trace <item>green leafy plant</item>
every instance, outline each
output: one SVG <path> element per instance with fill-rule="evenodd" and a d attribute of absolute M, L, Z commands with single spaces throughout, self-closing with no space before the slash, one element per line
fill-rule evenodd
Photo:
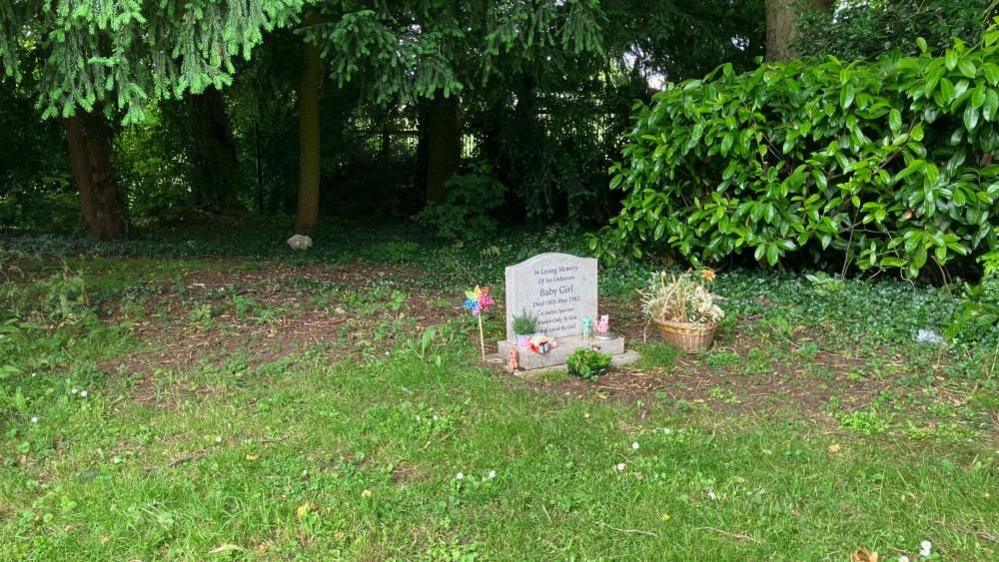
<path fill-rule="evenodd" d="M 982 256 L 980 260 L 984 268 L 984 272 L 986 276 L 999 276 L 999 245 L 995 245 L 987 252 Z M 996 226 L 993 231 L 996 239 L 999 239 L 999 226 Z"/>
<path fill-rule="evenodd" d="M 420 246 L 414 242 L 406 241 L 390 241 L 375 246 L 364 252 L 365 258 L 377 263 L 406 263 L 412 261 L 421 251 Z"/>
<path fill-rule="evenodd" d="M 19 324 L 19 319 L 15 318 L 11 318 L 0 323 L 0 351 L 6 351 L 2 341 L 6 338 L 11 338 L 17 335 L 20 329 Z M 4 359 L 0 361 L 0 383 L 11 377 L 20 373 L 21 369 L 8 358 L 8 353 L 4 353 Z"/>
<path fill-rule="evenodd" d="M 189 309 L 188 313 L 188 317 L 191 322 L 197 325 L 204 330 L 210 330 L 214 325 L 217 313 L 214 309 L 211 304 L 206 303 L 197 305 Z"/>
<path fill-rule="evenodd" d="M 842 292 L 845 288 L 844 281 L 840 278 L 831 276 L 824 272 L 818 272 L 814 274 L 806 274 L 805 277 L 812 285 L 814 291 L 819 294 L 825 295 Z"/>
<path fill-rule="evenodd" d="M 867 411 L 857 411 L 842 413 L 834 414 L 842 427 L 865 435 L 872 435 L 886 432 L 889 428 L 894 415 L 890 414 L 883 414 L 872 409 Z"/>
<path fill-rule="evenodd" d="M 832 55 L 846 60 L 871 59 L 888 52 L 899 50 L 906 54 L 917 54 L 918 50 L 912 43 L 913 37 L 924 37 L 931 51 L 943 51 L 957 37 L 975 43 L 984 29 L 982 23 L 995 13 L 997 7 L 992 0 L 870 0 L 863 2 L 839 2 L 835 10 L 807 9 L 807 2 L 802 4 L 806 9 L 801 11 L 796 23 L 800 32 L 796 47 L 801 55 L 820 56 Z"/>
<path fill-rule="evenodd" d="M 593 350 L 583 348 L 579 348 L 570 355 L 567 359 L 568 372 L 571 374 L 588 380 L 595 381 L 607 371 L 611 362 L 612 357 L 608 354 Z"/>
<path fill-rule="evenodd" d="M 41 300 L 41 307 L 51 321 L 57 324 L 74 324 L 86 319 L 90 315 L 89 302 L 86 283 L 82 277 L 68 268 L 64 268 L 62 272 L 52 276 L 44 284 L 44 293 Z"/>
<path fill-rule="evenodd" d="M 991 276 L 982 280 L 980 284 L 967 287 L 962 298 L 962 307 L 955 314 L 946 331 L 946 336 L 950 339 L 956 340 L 966 344 L 976 343 L 986 345 L 999 345 L 999 335 L 997 331 L 999 327 L 999 276 Z"/>
<path fill-rule="evenodd" d="M 467 544 L 443 542 L 443 541 L 429 547 L 422 558 L 435 562 L 475 562 L 480 559 L 478 547 L 475 543 Z"/>
<path fill-rule="evenodd" d="M 490 167 L 486 164 L 477 164 L 472 173 L 456 176 L 447 181 L 447 197 L 445 203 L 430 203 L 418 214 L 414 217 L 418 223 L 432 228 L 443 238 L 464 240 L 481 238 L 496 232 L 497 222 L 489 213 L 503 203 L 504 186 L 490 175 Z"/>
<path fill-rule="evenodd" d="M 999 166 L 992 161 L 999 139 L 999 27 L 986 31 L 981 45 L 971 47 L 958 40 L 941 56 L 934 56 L 920 39 L 918 57 L 884 57 L 872 63 L 806 59 L 766 64 L 747 74 L 737 74 L 725 64 L 704 78 L 669 86 L 655 97 L 652 106 L 639 105 L 622 160 L 614 165 L 612 187 L 624 191 L 623 207 L 608 229 L 590 239 L 591 247 L 607 260 L 669 248 L 695 263 L 714 262 L 741 254 L 774 267 L 791 254 L 824 265 L 831 256 L 842 261 L 842 274 L 851 266 L 864 270 L 897 269 L 914 278 L 925 268 L 941 269 L 958 258 L 969 264 L 978 256 L 995 248 L 998 240 L 990 219 L 999 213 Z"/>
<path fill-rule="evenodd" d="M 231 298 L 234 311 L 238 319 L 244 320 L 249 317 L 251 311 L 258 307 L 256 300 L 250 297 L 234 293 Z"/>
<path fill-rule="evenodd" d="M 536 316 L 524 310 L 521 314 L 513 316 L 512 325 L 515 334 L 520 335 L 530 335 L 534 334 L 537 328 L 538 320 Z"/>

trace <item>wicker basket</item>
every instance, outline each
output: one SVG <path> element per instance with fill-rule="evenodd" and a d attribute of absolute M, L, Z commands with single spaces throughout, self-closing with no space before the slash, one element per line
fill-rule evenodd
<path fill-rule="evenodd" d="M 664 320 L 655 320 L 660 332 L 665 340 L 676 347 L 689 353 L 706 350 L 712 345 L 717 325 L 716 323 L 706 324 L 689 323 Z"/>

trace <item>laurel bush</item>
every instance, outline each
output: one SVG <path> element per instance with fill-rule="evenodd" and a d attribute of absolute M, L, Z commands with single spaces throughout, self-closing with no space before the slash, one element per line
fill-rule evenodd
<path fill-rule="evenodd" d="M 709 263 L 744 254 L 772 267 L 793 256 L 821 265 L 835 263 L 866 270 L 898 270 L 913 278 L 925 268 L 941 269 L 957 260 L 972 263 L 997 247 L 996 216 L 999 212 L 999 165 L 992 160 L 999 141 L 999 29 L 992 27 L 979 45 L 969 46 L 958 39 L 942 56 L 934 56 L 920 39 L 920 56 L 888 56 L 873 62 L 844 62 L 833 57 L 764 64 L 750 73 L 738 74 L 725 64 L 703 79 L 668 85 L 649 105 L 636 105 L 634 128 L 613 171 L 612 187 L 623 192 L 622 209 L 607 228 L 590 238 L 591 247 L 605 259 L 644 255 L 650 251 L 673 250 L 694 263 Z"/>

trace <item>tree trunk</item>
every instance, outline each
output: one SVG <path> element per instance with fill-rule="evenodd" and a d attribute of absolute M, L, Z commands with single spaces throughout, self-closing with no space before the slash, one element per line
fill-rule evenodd
<path fill-rule="evenodd" d="M 765 0 L 767 40 L 766 49 L 766 59 L 770 61 L 785 61 L 798 57 L 794 46 L 798 36 L 795 10 L 803 6 L 809 6 L 820 11 L 829 11 L 834 8 L 836 0 Z"/>
<path fill-rule="evenodd" d="M 89 235 L 96 239 L 105 240 L 123 237 L 127 234 L 127 208 L 124 195 L 114 177 L 111 159 L 110 134 L 109 126 L 100 114 L 80 114 L 64 119 L 73 176 L 79 192 L 84 224 Z"/>
<path fill-rule="evenodd" d="M 475 128 L 482 132 L 482 153 L 491 166 L 497 178 L 505 184 L 503 175 L 507 172 L 503 162 L 503 144 L 504 122 L 506 107 L 506 97 L 494 96 L 488 103 L 488 108 L 481 117 L 481 123 Z"/>
<path fill-rule="evenodd" d="M 298 95 L 299 112 L 300 154 L 299 152 L 300 177 L 294 233 L 308 235 L 313 233 L 318 219 L 320 186 L 320 88 L 322 69 L 321 52 L 318 45 L 304 41 L 304 63 Z M 312 18 L 305 21 L 308 26 L 312 23 Z"/>
<path fill-rule="evenodd" d="M 426 99 L 421 99 L 417 105 L 417 116 L 418 121 L 417 125 L 416 136 L 415 163 L 413 171 L 413 183 L 416 193 L 423 194 L 423 199 L 420 203 L 425 203 L 427 189 L 428 167 L 428 132 L 427 128 L 428 116 L 428 104 Z"/>
<path fill-rule="evenodd" d="M 254 123 L 254 150 L 256 189 L 256 206 L 258 214 L 263 214 L 264 210 L 264 205 L 262 181 L 262 172 L 260 154 L 261 154 L 260 143 L 260 135 L 259 118 Z"/>
<path fill-rule="evenodd" d="M 539 111 L 538 98 L 534 76 L 529 72 L 515 80 L 514 95 L 516 102 L 513 112 L 507 144 L 504 149 L 506 153 L 504 176 L 507 180 L 507 189 L 505 199 L 506 206 L 511 210 L 510 215 L 527 217 L 529 209 L 539 210 L 538 199 L 546 197 L 544 193 L 540 193 L 530 187 L 533 183 L 531 175 L 539 171 L 531 166 L 537 161 L 536 155 L 540 155 L 547 135 L 544 126 L 539 119 Z"/>
<path fill-rule="evenodd" d="M 461 136 L 459 110 L 459 101 L 457 96 L 446 97 L 438 95 L 428 103 L 426 130 L 427 154 L 427 180 L 426 193 L 428 202 L 443 203 L 447 197 L 446 182 L 457 172 L 461 151 Z"/>
<path fill-rule="evenodd" d="M 195 182 L 194 180 L 195 197 L 199 206 L 225 209 L 230 207 L 234 201 L 236 182 L 238 175 L 238 163 L 235 143 L 226 113 L 225 103 L 220 91 L 211 86 L 204 93 L 188 96 L 187 101 L 189 110 L 194 148 Z"/>

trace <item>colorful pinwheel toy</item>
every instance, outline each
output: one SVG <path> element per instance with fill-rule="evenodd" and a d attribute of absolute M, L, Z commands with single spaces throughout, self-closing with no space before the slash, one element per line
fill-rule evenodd
<path fill-rule="evenodd" d="M 494 299 L 489 294 L 489 287 L 480 288 L 477 284 L 474 289 L 465 291 L 465 295 L 466 299 L 464 303 L 464 308 L 470 310 L 473 315 L 477 316 L 484 312 L 488 312 L 489 307 L 495 303 Z"/>
<path fill-rule="evenodd" d="M 495 301 L 489 294 L 489 287 L 481 287 L 476 285 L 473 290 L 465 290 L 465 295 L 464 308 L 470 311 L 473 316 L 477 317 L 479 330 L 480 342 L 480 347 L 483 359 L 485 359 L 484 337 L 481 314 L 488 311 Z"/>

